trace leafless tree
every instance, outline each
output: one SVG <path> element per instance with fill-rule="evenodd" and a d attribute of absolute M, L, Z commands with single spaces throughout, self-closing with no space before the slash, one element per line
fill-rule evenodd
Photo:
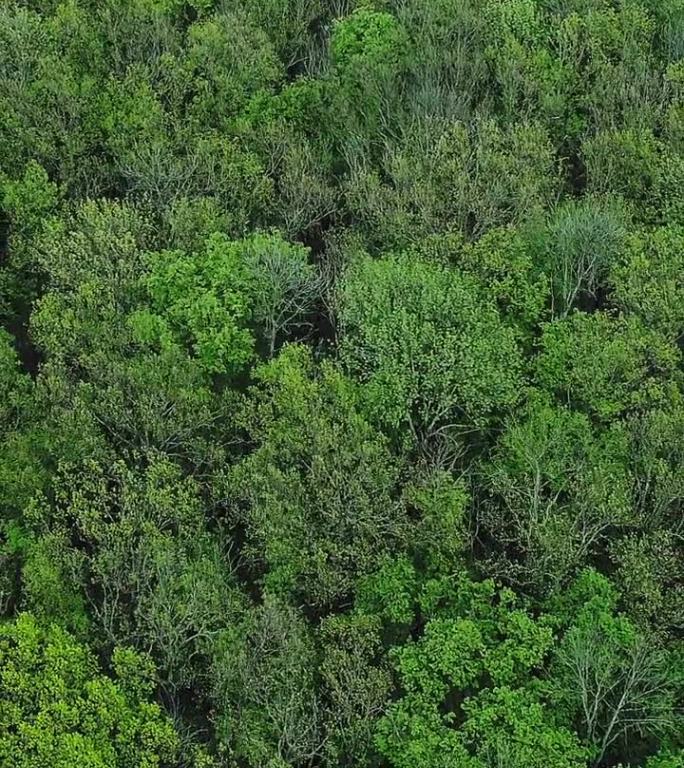
<path fill-rule="evenodd" d="M 254 248 L 248 258 L 249 266 L 255 277 L 254 286 L 254 316 L 256 321 L 263 329 L 263 334 L 267 345 L 269 357 L 273 357 L 278 336 L 293 326 L 307 323 L 307 317 L 314 307 L 321 294 L 322 288 L 322 280 L 314 266 L 307 263 L 305 249 L 291 245 L 274 237 L 268 244 Z"/>
<path fill-rule="evenodd" d="M 551 240 L 549 246 L 555 287 L 554 298 L 554 314 L 563 318 L 570 312 L 582 295 L 594 299 L 626 234 L 623 211 L 615 204 L 606 205 L 590 198 L 579 203 L 574 203 L 561 208 L 550 225 Z"/>
<path fill-rule="evenodd" d="M 599 766 L 611 744 L 633 733 L 642 735 L 665 730 L 672 724 L 672 713 L 664 655 L 642 638 L 635 641 L 625 659 L 598 624 L 587 627 L 578 627 L 569 632 L 562 660 L 571 673 L 581 705 L 582 720 L 586 737 L 597 748 L 593 766 Z"/>
<path fill-rule="evenodd" d="M 319 759 L 325 743 L 321 706 L 313 687 L 313 651 L 299 618 L 294 610 L 268 598 L 243 628 L 245 633 L 238 645 L 232 645 L 229 653 L 216 668 L 216 695 L 222 701 L 227 695 L 231 700 L 229 707 L 233 714 L 237 739 L 258 744 L 259 751 L 267 750 L 275 754 L 282 763 L 290 765 L 311 766 Z M 249 712 L 258 712 L 266 728 L 255 734 Z"/>

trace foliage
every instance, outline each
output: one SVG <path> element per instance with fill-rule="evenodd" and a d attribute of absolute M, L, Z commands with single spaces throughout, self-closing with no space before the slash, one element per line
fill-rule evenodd
<path fill-rule="evenodd" d="M 4 702 L 0 726 L 0 754 L 3 764 L 20 768 L 43 764 L 66 767 L 77 763 L 94 768 L 133 766 L 173 766 L 176 760 L 178 741 L 170 721 L 151 700 L 149 660 L 125 648 L 117 649 L 112 657 L 117 676 L 114 680 L 102 674 L 91 651 L 57 626 L 42 627 L 30 614 L 22 614 L 14 621 L 0 625 L 0 685 Z"/>
<path fill-rule="evenodd" d="M 320 706 L 314 685 L 315 653 L 306 625 L 296 611 L 267 595 L 265 603 L 250 614 L 243 625 L 227 631 L 219 643 L 213 670 L 214 696 L 217 702 L 224 705 L 225 714 L 217 726 L 226 735 L 238 753 L 252 766 L 270 765 L 277 766 L 312 762 L 322 749 L 321 719 Z"/>
<path fill-rule="evenodd" d="M 134 335 L 144 342 L 150 343 L 157 342 L 164 348 L 176 341 L 191 346 L 202 365 L 209 373 L 237 373 L 251 359 L 253 340 L 247 326 L 250 311 L 245 289 L 248 278 L 245 266 L 240 257 L 240 251 L 223 237 L 215 236 L 209 240 L 203 253 L 191 254 L 163 252 L 151 258 L 150 273 L 145 280 L 145 286 L 150 297 L 151 311 L 139 311 L 131 319 Z"/>
<path fill-rule="evenodd" d="M 674 341 L 679 340 L 684 327 L 680 313 L 682 288 L 680 279 L 679 260 L 684 252 L 684 230 L 680 227 L 665 227 L 649 232 L 634 233 L 628 242 L 624 256 L 612 269 L 613 301 L 627 313 L 632 313 L 640 317 L 649 328 L 655 328 Z"/>
<path fill-rule="evenodd" d="M 590 315 L 577 313 L 560 322 L 547 325 L 541 340 L 541 350 L 536 362 L 536 380 L 543 387 L 578 409 L 605 420 L 667 402 L 671 398 L 677 398 L 676 382 L 679 351 L 654 329 L 643 325 L 636 317 L 619 317 L 601 312 Z"/>
<path fill-rule="evenodd" d="M 684 1 L 675 0 L 3 0 L 0 11 L 0 763 L 28 768 L 56 765 L 227 768 L 673 768 L 682 764 L 684 421 L 682 347 L 684 308 Z"/>
<path fill-rule="evenodd" d="M 444 765 L 483 766 L 502 760 L 513 766 L 553 764 L 567 766 L 581 766 L 584 751 L 571 731 L 556 725 L 551 710 L 546 708 L 535 689 L 532 678 L 552 644 L 552 632 L 542 621 L 536 622 L 523 610 L 516 606 L 513 594 L 508 591 L 497 592 L 492 581 L 476 585 L 462 578 L 451 584 L 447 603 L 427 623 L 420 639 L 391 652 L 405 694 L 392 705 L 378 727 L 378 748 L 394 766 L 418 765 L 430 768 Z"/>
<path fill-rule="evenodd" d="M 566 599 L 571 601 L 581 596 L 578 611 L 560 646 L 557 659 L 560 669 L 556 679 L 563 696 L 570 694 L 567 706 L 574 707 L 579 716 L 583 733 L 594 754 L 595 764 L 599 764 L 615 742 L 632 734 L 638 734 L 641 738 L 674 728 L 674 707 L 676 683 L 666 652 L 648 642 L 627 618 L 616 613 L 614 588 L 604 578 L 590 570 L 581 575 Z M 564 684 L 563 675 L 569 675 L 572 682 Z"/>
<path fill-rule="evenodd" d="M 406 528 L 405 516 L 395 494 L 399 468 L 384 439 L 359 412 L 357 388 L 327 361 L 319 369 L 304 346 L 287 346 L 275 360 L 254 371 L 260 386 L 244 414 L 245 427 L 255 450 L 236 466 L 229 479 L 230 502 L 238 504 L 238 513 L 246 528 L 248 557 L 255 566 L 262 561 L 267 570 L 264 580 L 271 590 L 296 593 L 313 605 L 327 605 L 348 595 L 357 576 L 373 569 L 388 551 L 403 544 Z"/>
<path fill-rule="evenodd" d="M 575 306 L 586 307 L 599 301 L 598 293 L 606 283 L 609 272 L 620 256 L 626 236 L 626 214 L 621 205 L 612 201 L 602 201 L 588 198 L 579 202 L 567 203 L 557 211 L 549 224 L 547 245 L 549 265 L 554 292 L 553 299 L 554 314 L 561 317 L 567 316 Z"/>
<path fill-rule="evenodd" d="M 228 616 L 238 613 L 242 600 L 232 584 L 230 565 L 220 547 L 205 528 L 201 504 L 194 482 L 181 476 L 175 464 L 161 458 L 152 462 L 144 472 L 135 472 L 119 462 L 107 470 L 93 462 L 82 466 L 64 466 L 55 481 L 55 502 L 53 507 L 38 499 L 25 515 L 40 539 L 32 549 L 24 573 L 30 607 L 42 615 L 53 617 L 60 614 L 45 580 L 35 586 L 37 558 L 42 558 L 43 567 L 61 571 L 66 593 L 69 588 L 84 596 L 104 638 L 111 643 L 132 645 L 154 654 L 158 678 L 171 696 L 191 683 L 202 670 L 202 659 Z"/>
<path fill-rule="evenodd" d="M 349 368 L 365 382 L 371 410 L 381 423 L 392 429 L 408 428 L 416 441 L 428 441 L 446 430 L 467 430 L 483 426 L 499 410 L 511 406 L 518 398 L 520 360 L 514 336 L 503 324 L 491 299 L 482 295 L 476 282 L 456 269 L 424 261 L 409 253 L 380 260 L 363 259 L 349 269 L 342 286 L 341 319 L 344 357 Z"/>
<path fill-rule="evenodd" d="M 637 522 L 631 507 L 631 478 L 628 466 L 628 437 L 617 425 L 603 433 L 594 431 L 588 417 L 562 406 L 553 406 L 544 396 L 533 395 L 523 412 L 507 424 L 497 444 L 489 469 L 489 485 L 495 497 L 482 503 L 481 520 L 502 550 L 499 568 L 501 574 L 533 585 L 536 580 L 541 584 L 559 583 L 590 557 L 600 552 L 608 531 Z"/>

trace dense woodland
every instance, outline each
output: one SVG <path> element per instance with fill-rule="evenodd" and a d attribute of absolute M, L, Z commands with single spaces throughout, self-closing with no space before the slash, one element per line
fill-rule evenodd
<path fill-rule="evenodd" d="M 684 761 L 684 0 L 0 0 L 0 736 L 1 768 L 682 768 Z"/>

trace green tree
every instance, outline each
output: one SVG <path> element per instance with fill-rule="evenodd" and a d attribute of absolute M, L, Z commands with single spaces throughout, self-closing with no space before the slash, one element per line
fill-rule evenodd
<path fill-rule="evenodd" d="M 40 284 L 40 272 L 36 269 L 32 248 L 34 240 L 41 232 L 45 220 L 57 210 L 60 200 L 60 191 L 54 183 L 50 182 L 44 169 L 32 159 L 27 164 L 22 175 L 17 179 L 4 178 L 0 171 L 0 218 L 6 226 L 5 262 L 0 273 L 2 296 L 0 300 L 0 312 L 5 316 L 25 316 L 28 311 L 27 305 L 37 297 Z"/>
<path fill-rule="evenodd" d="M 616 316 L 602 311 L 590 315 L 577 312 L 564 319 L 546 325 L 540 343 L 540 352 L 535 361 L 535 379 L 539 385 L 565 402 L 604 422 L 657 405 L 678 400 L 678 374 L 679 350 L 654 329 L 644 325 L 638 318 L 631 316 Z"/>
<path fill-rule="evenodd" d="M 150 300 L 150 310 L 142 309 L 130 318 L 135 332 L 142 341 L 159 343 L 163 349 L 176 341 L 192 349 L 204 369 L 213 374 L 238 374 L 252 358 L 254 340 L 247 326 L 250 318 L 250 308 L 246 289 L 249 278 L 240 247 L 221 235 L 215 235 L 209 239 L 203 252 L 195 254 L 176 252 L 162 252 L 151 256 L 149 274 L 143 278 Z"/>
<path fill-rule="evenodd" d="M 566 203 L 555 212 L 547 228 L 545 247 L 553 290 L 553 314 L 558 317 L 566 317 L 575 307 L 590 308 L 598 302 L 601 290 L 605 288 L 609 273 L 621 255 L 627 235 L 627 214 L 620 202 L 596 200 L 591 197 Z"/>
<path fill-rule="evenodd" d="M 515 597 L 508 589 L 498 592 L 491 581 L 474 583 L 463 577 L 450 581 L 444 592 L 444 601 L 429 618 L 420 637 L 392 650 L 391 655 L 399 676 L 403 695 L 390 706 L 379 724 L 376 740 L 379 750 L 393 766 L 419 766 L 423 768 L 458 766 L 477 768 L 503 764 L 514 767 L 553 765 L 577 768 L 585 764 L 586 752 L 570 729 L 557 721 L 551 708 L 546 706 L 535 685 L 536 676 L 553 642 L 552 629 L 542 620 L 536 621 L 517 605 Z"/>
<path fill-rule="evenodd" d="M 631 735 L 641 740 L 675 729 L 674 710 L 677 692 L 677 679 L 682 673 L 677 667 L 677 659 L 658 646 L 654 637 L 644 635 L 625 617 L 616 611 L 617 595 L 609 581 L 594 571 L 584 571 L 562 601 L 565 614 L 574 607 L 575 613 L 559 647 L 553 684 L 558 686 L 561 698 L 581 724 L 582 736 L 591 747 L 593 765 L 600 765 L 605 756 L 617 750 L 620 757 L 620 745 Z"/>
<path fill-rule="evenodd" d="M 492 228 L 535 219 L 560 193 L 560 177 L 550 141 L 543 127 L 538 124 L 517 124 L 502 130 L 493 120 L 481 118 L 468 123 L 429 120 L 420 115 L 409 120 L 397 138 L 388 139 L 379 166 L 375 167 L 365 160 L 354 163 L 344 186 L 346 202 L 374 246 L 380 249 L 406 248 L 437 232 L 455 231 L 475 239 Z"/>
<path fill-rule="evenodd" d="M 451 258 L 461 269 L 474 275 L 483 286 L 487 296 L 495 300 L 502 319 L 516 330 L 523 341 L 529 342 L 537 333 L 539 323 L 546 317 L 550 296 L 551 281 L 542 267 L 540 258 L 535 245 L 525 232 L 513 227 L 501 227 L 490 230 L 477 240 L 466 244 L 462 251 L 451 254 Z M 435 242 L 437 252 L 441 251 L 439 240 Z M 428 254 L 433 248 L 426 243 Z"/>
<path fill-rule="evenodd" d="M 504 325 L 492 299 L 483 295 L 476 280 L 458 270 L 418 258 L 413 254 L 407 253 L 378 260 L 363 258 L 351 266 L 343 281 L 340 311 L 343 359 L 351 372 L 365 383 L 366 396 L 373 414 L 383 426 L 400 433 L 407 428 L 415 444 L 428 446 L 435 440 L 484 427 L 499 413 L 514 404 L 519 397 L 521 360 L 513 331 Z"/>
<path fill-rule="evenodd" d="M 172 336 L 166 345 L 158 344 L 160 323 L 151 312 L 144 281 L 149 276 L 146 255 L 151 236 L 150 222 L 136 209 L 122 204 L 88 202 L 77 208 L 71 219 L 51 221 L 41 241 L 39 263 L 46 273 L 47 286 L 31 317 L 31 335 L 46 359 L 38 379 L 39 392 L 46 401 L 47 412 L 67 430 L 64 420 L 80 422 L 78 428 L 89 436 L 95 429 L 122 451 L 157 449 L 200 459 L 214 450 L 203 439 L 224 408 L 210 389 L 209 374 L 181 348 Z M 50 453 L 70 442 L 52 432 Z M 216 339 L 208 334 L 209 351 L 222 348 Z M 248 331 L 238 328 L 235 333 L 249 341 Z M 163 280 L 158 289 L 162 298 L 166 298 Z M 220 306 L 213 313 L 223 319 Z M 246 354 L 245 350 L 236 349 L 232 354 Z M 182 315 L 182 299 L 178 311 Z"/>
<path fill-rule="evenodd" d="M 178 752 L 178 738 L 169 720 L 151 699 L 153 688 L 148 660 L 126 649 L 117 649 L 112 657 L 116 678 L 107 677 L 99 670 L 94 654 L 58 626 L 43 627 L 29 614 L 22 614 L 14 621 L 0 624 L 0 690 L 4 703 L 0 717 L 0 759 L 4 765 L 14 768 L 31 768 L 37 765 L 49 765 L 61 768 L 78 764 L 87 768 L 137 768 L 175 766 Z"/>
<path fill-rule="evenodd" d="M 358 388 L 326 360 L 319 368 L 306 346 L 286 346 L 277 358 L 254 371 L 257 384 L 241 418 L 253 449 L 228 475 L 228 502 L 233 505 L 235 518 L 244 525 L 247 539 L 245 553 L 256 573 L 263 572 L 264 583 L 273 591 L 295 594 L 309 605 L 325 607 L 348 596 L 358 575 L 373 570 L 386 553 L 404 544 L 408 523 L 397 492 L 400 467 L 389 451 L 387 442 L 365 418 L 360 410 Z"/>
<path fill-rule="evenodd" d="M 684 591 L 681 587 L 681 576 L 684 563 L 678 544 L 677 521 L 681 500 L 684 496 L 684 473 L 682 469 L 682 451 L 684 447 L 681 407 L 675 404 L 672 408 L 655 409 L 632 419 L 628 422 L 634 478 L 633 503 L 638 522 L 626 537 L 613 540 L 611 548 L 612 557 L 619 567 L 619 581 L 624 602 L 630 616 L 640 624 L 670 631 L 684 620 Z"/>
<path fill-rule="evenodd" d="M 284 67 L 279 60 L 263 26 L 254 23 L 248 10 L 238 3 L 227 3 L 234 7 L 222 13 L 216 13 L 190 26 L 186 64 L 190 71 L 194 94 L 188 116 L 200 126 L 212 126 L 224 131 L 231 117 L 239 112 L 251 95 L 262 89 L 273 89 L 283 77 Z"/>
<path fill-rule="evenodd" d="M 324 717 L 329 740 L 326 745 L 326 754 L 328 762 L 342 766 L 371 765 L 376 756 L 373 739 L 378 718 L 384 713 L 392 688 L 390 669 L 383 651 L 380 621 L 377 616 L 356 613 L 330 616 L 321 623 L 319 636 L 322 648 L 320 665 L 321 689 L 325 711 Z"/>
<path fill-rule="evenodd" d="M 267 594 L 262 605 L 252 610 L 242 622 L 225 631 L 219 642 L 212 667 L 213 695 L 218 708 L 217 728 L 227 756 L 239 759 L 249 766 L 279 768 L 291 765 L 313 765 L 323 750 L 322 710 L 315 684 L 316 653 L 310 632 L 300 614 L 294 609 Z"/>
<path fill-rule="evenodd" d="M 629 468 L 629 436 L 617 423 L 604 432 L 595 431 L 586 415 L 551 404 L 544 396 L 532 395 L 523 412 L 509 420 L 496 445 L 489 466 L 485 468 L 486 485 L 491 496 L 483 501 L 479 512 L 481 521 L 501 549 L 499 556 L 487 565 L 503 577 L 544 590 L 561 582 L 591 557 L 605 550 L 609 534 L 638 522 L 640 517 L 632 509 L 632 478 Z"/>
<path fill-rule="evenodd" d="M 680 265 L 684 252 L 684 228 L 674 226 L 655 229 L 651 232 L 643 231 L 630 235 L 624 255 L 612 268 L 609 280 L 613 289 L 612 300 L 625 312 L 634 314 L 641 318 L 647 327 L 659 330 L 672 341 L 677 341 L 684 331 L 684 318 L 681 312 L 684 287 L 682 283 Z"/>
<path fill-rule="evenodd" d="M 406 32 L 391 13 L 361 6 L 348 16 L 335 22 L 330 47 L 333 70 L 339 84 L 335 92 L 338 109 L 334 111 L 339 115 L 340 130 L 351 134 L 350 148 L 353 152 L 354 143 L 361 147 L 379 139 L 382 131 L 391 119 L 391 106 L 395 100 L 394 90 L 401 72 L 406 68 L 409 42 Z"/>
<path fill-rule="evenodd" d="M 234 580 L 231 563 L 220 539 L 208 533 L 197 482 L 183 477 L 179 469 L 167 459 L 159 457 L 137 473 L 120 461 L 106 469 L 92 461 L 62 466 L 53 481 L 54 503 L 38 498 L 26 512 L 26 520 L 38 538 L 24 568 L 27 604 L 39 614 L 60 619 L 60 605 L 53 602 L 49 583 L 36 583 L 37 566 L 47 573 L 56 571 L 64 581 L 64 595 L 74 591 L 84 598 L 95 621 L 94 632 L 104 644 L 126 644 L 150 652 L 155 661 L 157 678 L 173 702 L 180 692 L 198 684 L 218 634 L 230 617 L 239 615 L 243 602 Z"/>
<path fill-rule="evenodd" d="M 249 294 L 254 322 L 263 341 L 269 358 L 274 356 L 277 342 L 281 337 L 297 330 L 303 331 L 315 309 L 322 287 L 314 266 L 309 263 L 307 249 L 300 245 L 288 243 L 277 234 L 269 235 L 256 235 L 244 242 L 243 257 L 250 276 Z"/>

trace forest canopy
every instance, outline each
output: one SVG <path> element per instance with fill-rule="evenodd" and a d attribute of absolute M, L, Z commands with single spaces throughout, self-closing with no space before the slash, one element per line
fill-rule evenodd
<path fill-rule="evenodd" d="M 684 768 L 684 0 L 0 0 L 0 765 L 9 768 Z"/>

